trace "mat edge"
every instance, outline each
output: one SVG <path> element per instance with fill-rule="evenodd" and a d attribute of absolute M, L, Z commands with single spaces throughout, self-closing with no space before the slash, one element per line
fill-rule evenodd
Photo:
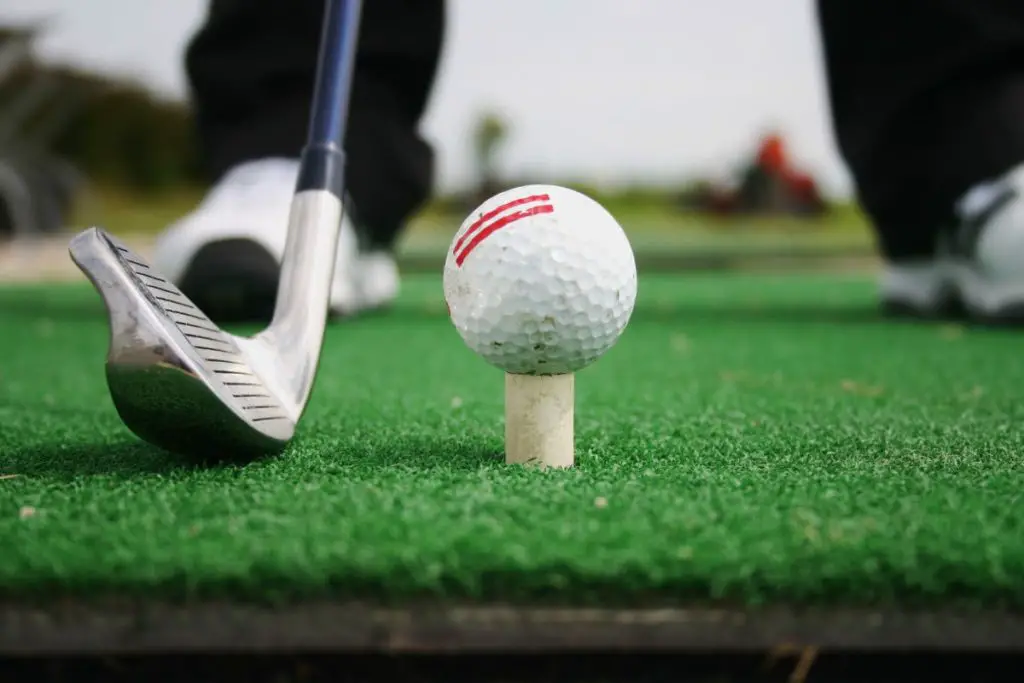
<path fill-rule="evenodd" d="M 777 607 L 756 610 L 695 608 L 596 609 L 483 605 L 423 605 L 406 608 L 388 608 L 368 604 L 317 602 L 275 608 L 231 603 L 206 603 L 184 607 L 149 603 L 106 605 L 71 603 L 45 607 L 0 604 L 0 655 L 47 655 L 260 652 L 315 652 L 461 654 L 485 652 L 540 653 L 570 650 L 578 652 L 680 652 L 714 650 L 740 653 L 812 648 L 835 651 L 955 650 L 986 652 L 1024 652 L 1024 614 L 997 612 L 961 612 L 852 609 L 804 609 Z"/>

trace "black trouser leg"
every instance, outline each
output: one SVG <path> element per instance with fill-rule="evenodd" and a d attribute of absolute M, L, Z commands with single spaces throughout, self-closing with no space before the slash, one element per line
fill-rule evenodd
<path fill-rule="evenodd" d="M 209 178 L 213 180 L 238 163 L 266 157 L 297 157 L 305 141 L 324 3 L 311 0 L 211 0 L 207 20 L 187 49 L 186 66 L 191 85 L 198 136 Z M 348 188 L 359 222 L 375 246 L 389 246 L 412 213 L 427 199 L 433 183 L 433 151 L 417 131 L 435 78 L 444 30 L 445 9 L 443 0 L 369 0 L 364 3 L 346 143 Z"/>
<path fill-rule="evenodd" d="M 952 220 L 952 206 L 958 197 L 976 183 L 997 176 L 1024 161 L 1024 2 L 1020 0 L 818 0 L 835 134 L 841 152 L 851 170 L 862 205 L 875 224 L 883 252 L 891 259 L 909 259 L 931 255 L 938 229 Z"/>

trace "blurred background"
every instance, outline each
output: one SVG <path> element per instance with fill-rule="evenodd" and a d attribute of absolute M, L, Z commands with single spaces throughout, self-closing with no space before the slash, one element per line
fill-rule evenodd
<path fill-rule="evenodd" d="M 563 184 L 587 192 L 614 213 L 632 237 L 640 268 L 811 267 L 870 267 L 873 245 L 832 138 L 813 1 L 766 3 L 759 0 L 719 0 L 715 2 L 568 0 L 450 0 L 448 37 L 438 83 L 424 127 L 438 154 L 437 194 L 406 232 L 399 255 L 405 269 L 439 268 L 451 236 L 467 212 L 486 196 L 510 186 L 535 182 Z M 182 59 L 185 45 L 205 16 L 206 0 L 5 0 L 0 11 L 0 276 L 10 279 L 77 277 L 64 250 L 70 232 L 100 223 L 145 253 L 151 237 L 202 198 Z"/>

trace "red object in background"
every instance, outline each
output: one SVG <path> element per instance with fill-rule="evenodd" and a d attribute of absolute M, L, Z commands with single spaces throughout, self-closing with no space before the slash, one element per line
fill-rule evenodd
<path fill-rule="evenodd" d="M 762 141 L 757 156 L 757 164 L 761 167 L 771 172 L 775 172 L 785 174 L 789 167 L 787 155 L 784 142 L 781 136 L 776 134 L 767 135 Z"/>
<path fill-rule="evenodd" d="M 791 192 L 801 207 L 812 212 L 820 212 L 825 208 L 824 203 L 817 184 L 814 178 L 807 174 L 797 172 L 790 175 L 788 179 L 788 184 Z"/>
<path fill-rule="evenodd" d="M 786 143 L 782 135 L 777 133 L 770 133 L 760 140 L 756 153 L 745 170 L 739 188 L 727 189 L 708 184 L 699 190 L 691 201 L 702 210 L 715 215 L 729 216 L 738 212 L 767 214 L 782 213 L 805 215 L 819 214 L 827 208 L 814 178 L 791 163 Z"/>
<path fill-rule="evenodd" d="M 793 172 L 787 175 L 787 183 L 791 189 L 793 189 L 798 196 L 804 197 L 816 194 L 816 183 L 809 175 L 798 172 Z"/>
<path fill-rule="evenodd" d="M 816 182 L 807 174 L 793 167 L 790 163 L 783 138 L 777 134 L 767 135 L 762 141 L 757 156 L 757 164 L 771 175 L 780 179 L 788 189 L 798 197 L 804 198 L 813 196 L 817 194 Z"/>

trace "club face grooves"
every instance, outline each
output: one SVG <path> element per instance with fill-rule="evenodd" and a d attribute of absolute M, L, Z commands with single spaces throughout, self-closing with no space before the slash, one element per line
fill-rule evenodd
<path fill-rule="evenodd" d="M 295 423 L 250 366 L 233 338 L 218 327 L 181 292 L 118 240 L 93 228 L 72 242 L 72 257 L 102 295 L 110 318 L 111 336 L 106 372 L 112 398 L 122 420 L 136 435 L 163 448 L 186 456 L 235 458 L 243 454 L 256 455 L 280 450 L 291 437 Z"/>

